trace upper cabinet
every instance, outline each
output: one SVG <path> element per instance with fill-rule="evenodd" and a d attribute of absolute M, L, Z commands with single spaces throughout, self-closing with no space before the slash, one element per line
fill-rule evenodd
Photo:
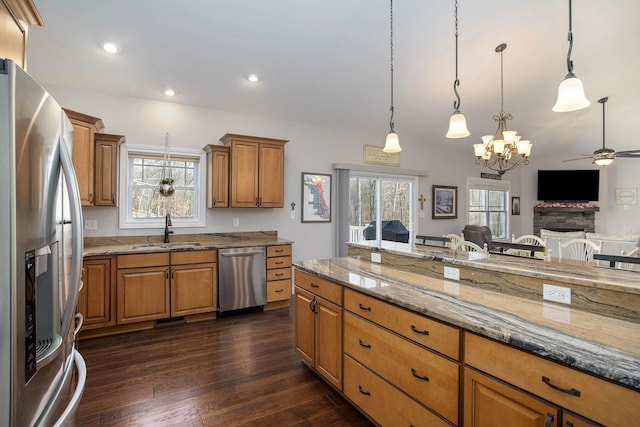
<path fill-rule="evenodd" d="M 284 206 L 284 145 L 289 141 L 285 140 L 230 134 L 226 134 L 220 139 L 226 146 L 230 147 L 230 207 L 247 207 L 280 208 Z"/>
<path fill-rule="evenodd" d="M 33 1 L 31 0 L 2 0 L 0 3 L 0 58 L 4 58 L 11 59 L 23 69 L 27 70 L 27 43 L 28 27 L 33 25 L 44 26 L 44 23 Z"/>
<path fill-rule="evenodd" d="M 101 119 L 70 110 L 64 109 L 73 126 L 73 148 L 72 152 L 73 162 L 78 184 L 82 206 L 117 206 L 118 196 L 118 161 L 119 145 L 125 141 L 125 137 L 121 135 L 105 134 L 98 133 L 104 126 Z"/>
<path fill-rule="evenodd" d="M 207 208 L 225 208 L 229 207 L 229 177 L 230 155 L 230 150 L 229 146 L 215 145 L 210 144 L 203 148 L 207 154 Z"/>

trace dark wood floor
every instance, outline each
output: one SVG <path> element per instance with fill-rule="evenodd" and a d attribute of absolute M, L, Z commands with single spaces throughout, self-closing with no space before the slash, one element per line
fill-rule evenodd
<path fill-rule="evenodd" d="M 120 426 L 345 426 L 371 426 L 370 422 L 306 366 L 294 352 L 292 313 L 288 308 L 261 313 L 242 314 L 199 323 L 165 326 L 152 330 L 80 341 L 79 349 L 87 364 L 87 384 L 75 418 L 77 426 L 115 425 Z"/>

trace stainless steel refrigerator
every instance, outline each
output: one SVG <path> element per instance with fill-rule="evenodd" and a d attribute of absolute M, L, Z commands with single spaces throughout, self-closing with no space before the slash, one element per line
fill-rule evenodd
<path fill-rule="evenodd" d="M 83 392 L 86 376 L 86 366 L 76 347 L 76 336 L 82 322 L 82 316 L 77 313 L 77 300 L 80 287 L 83 245 L 82 234 L 82 215 L 77 184 L 71 158 L 72 126 L 62 109 L 48 93 L 13 61 L 0 59 L 0 426 L 67 425 L 71 419 Z"/>

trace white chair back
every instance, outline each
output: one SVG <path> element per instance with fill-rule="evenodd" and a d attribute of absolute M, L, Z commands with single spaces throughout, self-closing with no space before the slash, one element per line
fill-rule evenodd
<path fill-rule="evenodd" d="M 524 235 L 517 237 L 513 234 L 511 239 L 512 243 L 521 244 L 527 244 L 532 245 L 541 246 L 546 248 L 546 238 L 544 239 L 535 235 Z M 513 249 L 509 249 L 504 252 L 506 253 L 526 257 L 531 257 L 531 251 Z M 543 259 L 545 258 L 545 252 L 534 252 L 533 257 Z"/>
<path fill-rule="evenodd" d="M 460 251 L 469 252 L 478 252 L 486 254 L 488 254 L 488 247 L 486 243 L 485 242 L 484 247 L 480 247 L 480 246 L 472 242 L 463 240 L 458 245 L 456 249 L 456 250 Z"/>
<path fill-rule="evenodd" d="M 587 239 L 577 238 L 575 239 L 571 239 L 565 242 L 560 243 L 558 257 L 560 259 L 574 259 L 583 262 L 593 261 L 593 253 L 600 253 L 602 246 L 602 242 L 597 242 Z"/>
<path fill-rule="evenodd" d="M 452 234 L 446 234 L 444 237 L 448 238 L 450 242 L 445 245 L 451 249 L 451 250 L 455 250 L 457 249 L 459 244 L 464 240 L 462 236 L 460 235 L 455 234 L 451 233 Z"/>
<path fill-rule="evenodd" d="M 640 271 L 640 264 L 630 263 L 624 263 L 620 262 L 618 263 L 617 264 L 617 268 L 623 269 L 627 270 Z M 623 251 L 621 253 L 622 256 L 633 257 L 640 257 L 640 247 L 636 247 L 628 253 L 624 254 L 626 253 Z"/>

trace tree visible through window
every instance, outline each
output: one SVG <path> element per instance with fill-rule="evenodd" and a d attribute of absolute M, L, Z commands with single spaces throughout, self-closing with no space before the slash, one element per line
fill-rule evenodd
<path fill-rule="evenodd" d="M 492 237 L 498 239 L 507 237 L 507 219 L 508 215 L 507 206 L 508 192 L 495 190 L 477 189 L 468 189 L 468 224 L 477 225 L 488 225 L 492 233 Z"/>

